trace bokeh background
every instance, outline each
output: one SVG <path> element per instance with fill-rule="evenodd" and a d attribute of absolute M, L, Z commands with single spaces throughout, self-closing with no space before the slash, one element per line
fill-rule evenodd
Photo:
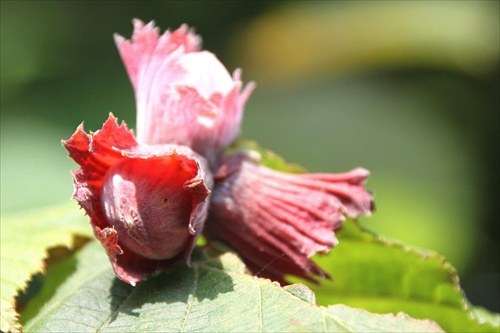
<path fill-rule="evenodd" d="M 314 172 L 342 172 L 360 165 L 372 171 L 368 186 L 376 195 L 377 213 L 360 221 L 364 226 L 385 236 L 442 253 L 457 267 L 467 296 L 475 304 L 500 312 L 499 236 L 499 1 L 283 1 L 277 2 L 255 1 L 137 1 L 2 1 L 1 7 L 1 215 L 68 201 L 72 192 L 72 181 L 68 170 L 77 168 L 60 145 L 60 139 L 69 138 L 80 122 L 85 121 L 86 130 L 98 130 L 110 112 L 135 127 L 135 112 L 133 92 L 112 39 L 115 31 L 128 38 L 132 32 L 131 19 L 155 20 L 162 29 L 176 28 L 185 21 L 203 36 L 205 48 L 217 54 L 230 71 L 242 66 L 245 81 L 256 80 L 257 88 L 247 105 L 242 134 L 242 138 L 251 139 Z"/>

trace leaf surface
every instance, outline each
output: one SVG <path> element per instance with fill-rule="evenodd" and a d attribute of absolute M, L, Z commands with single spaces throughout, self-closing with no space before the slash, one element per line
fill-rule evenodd
<path fill-rule="evenodd" d="M 211 332 L 267 332 L 290 331 L 327 332 L 360 332 L 364 331 L 433 332 L 442 330 L 434 322 L 426 320 L 415 320 L 404 314 L 392 315 L 379 315 L 342 305 L 320 307 L 310 303 L 314 299 L 310 290 L 301 284 L 282 288 L 276 283 L 246 274 L 246 268 L 235 254 L 228 252 L 209 258 L 205 252 L 197 251 L 191 268 L 181 263 L 170 274 L 161 274 L 132 287 L 120 281 L 116 278 L 100 245 L 96 242 L 91 242 L 71 258 L 64 261 L 48 273 L 47 280 L 59 270 L 66 271 L 77 262 L 74 271 L 54 293 L 50 300 L 38 309 L 28 307 L 27 312 L 36 313 L 24 326 L 25 331 L 108 332 L 115 331 L 136 332 L 140 331 Z M 41 298 L 47 292 L 42 289 Z"/>
<path fill-rule="evenodd" d="M 47 249 L 60 246 L 73 248 L 75 236 L 92 237 L 91 229 L 88 225 L 88 220 L 84 217 L 84 213 L 75 208 L 75 204 L 63 206 L 2 217 L 1 226 L 0 251 L 0 259 L 1 323 L 0 327 L 3 332 L 19 331 L 20 327 L 17 319 L 18 315 L 15 309 L 15 298 L 18 293 L 25 288 L 33 275 L 44 271 L 44 261 L 48 255 Z"/>

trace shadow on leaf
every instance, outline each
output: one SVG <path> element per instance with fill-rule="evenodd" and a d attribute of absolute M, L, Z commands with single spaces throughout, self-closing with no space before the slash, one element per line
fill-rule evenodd
<path fill-rule="evenodd" d="M 190 268 L 184 263 L 179 264 L 170 272 L 152 276 L 133 287 L 115 278 L 110 288 L 110 310 L 112 314 L 110 324 L 121 314 L 138 317 L 143 313 L 149 311 L 161 311 L 162 307 L 176 303 L 180 306 L 190 307 L 195 302 L 199 303 L 216 299 L 221 294 L 235 291 L 232 277 L 224 270 L 221 258 L 205 258 L 200 261 L 193 262 Z"/>
<path fill-rule="evenodd" d="M 25 290 L 20 292 L 16 298 L 16 311 L 21 314 L 20 322 L 24 323 L 37 315 L 42 307 L 52 298 L 61 284 L 65 282 L 70 275 L 74 273 L 77 267 L 77 261 L 73 254 L 87 244 L 88 239 L 83 237 L 73 236 L 73 248 L 69 249 L 63 246 L 58 246 L 47 249 L 48 256 L 44 261 L 44 265 L 46 270 L 46 274 L 39 273 L 32 276 Z"/>

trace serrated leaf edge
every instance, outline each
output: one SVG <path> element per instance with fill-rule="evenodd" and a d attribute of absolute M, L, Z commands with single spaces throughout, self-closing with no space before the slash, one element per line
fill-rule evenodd
<path fill-rule="evenodd" d="M 434 258 L 442 262 L 445 270 L 450 274 L 454 289 L 461 295 L 461 310 L 464 311 L 469 319 L 476 322 L 478 325 L 482 326 L 491 324 L 485 321 L 480 321 L 478 317 L 472 312 L 472 304 L 468 301 L 464 292 L 460 285 L 460 280 L 456 268 L 442 255 L 437 252 L 431 250 L 427 250 L 405 244 L 401 241 L 385 237 L 371 231 L 361 226 L 356 220 L 352 220 L 357 228 L 362 232 L 372 237 L 374 242 L 393 248 L 398 248 L 406 252 L 411 253 L 425 260 L 429 258 Z M 500 325 L 491 325 L 495 327 L 500 327 Z"/>

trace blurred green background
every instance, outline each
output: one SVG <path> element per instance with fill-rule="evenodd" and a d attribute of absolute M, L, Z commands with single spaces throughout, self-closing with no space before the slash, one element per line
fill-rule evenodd
<path fill-rule="evenodd" d="M 360 165 L 372 171 L 368 186 L 376 195 L 377 213 L 360 221 L 364 226 L 385 236 L 442 253 L 458 268 L 467 297 L 475 304 L 500 312 L 499 237 L 499 1 L 398 2 L 244 1 L 143 1 L 1 1 L 1 214 L 69 201 L 72 191 L 72 181 L 68 170 L 77 168 L 60 145 L 60 140 L 69 138 L 80 122 L 85 121 L 86 130 L 98 130 L 110 111 L 134 128 L 135 117 L 133 92 L 112 39 L 112 34 L 117 32 L 128 38 L 132 33 L 131 19 L 155 20 L 162 30 L 187 23 L 203 36 L 205 48 L 217 54 L 230 71 L 242 66 L 245 81 L 256 80 L 257 88 L 247 104 L 242 135 L 315 172 L 342 172 Z"/>

